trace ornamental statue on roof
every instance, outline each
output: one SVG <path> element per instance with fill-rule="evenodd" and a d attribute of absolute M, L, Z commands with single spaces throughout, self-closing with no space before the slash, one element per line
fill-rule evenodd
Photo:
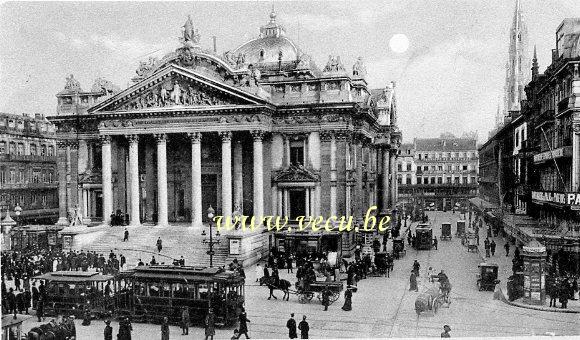
<path fill-rule="evenodd" d="M 324 73 L 340 72 L 344 72 L 346 70 L 345 69 L 340 59 L 340 56 L 335 56 L 329 55 L 329 58 L 325 67 L 323 70 Z"/>
<path fill-rule="evenodd" d="M 192 47 L 198 44 L 199 44 L 200 38 L 199 30 L 194 29 L 193 24 L 193 22 L 190 15 L 188 15 L 188 18 L 183 27 L 184 29 L 182 38 L 180 39 L 183 44 L 187 47 Z"/>
<path fill-rule="evenodd" d="M 363 62 L 362 57 L 358 57 L 358 58 L 354 65 L 353 66 L 353 71 L 352 73 L 353 77 L 358 78 L 364 78 L 366 75 L 366 68 Z"/>
<path fill-rule="evenodd" d="M 74 78 L 73 74 L 70 74 L 70 76 L 66 78 L 65 90 L 70 91 L 82 92 L 81 86 L 79 81 Z"/>
<path fill-rule="evenodd" d="M 109 96 L 119 92 L 120 88 L 109 81 L 100 77 L 96 79 L 92 87 L 92 92 L 102 93 L 106 96 Z"/>

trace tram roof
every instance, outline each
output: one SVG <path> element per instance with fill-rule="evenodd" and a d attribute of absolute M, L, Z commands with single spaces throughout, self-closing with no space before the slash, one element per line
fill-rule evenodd
<path fill-rule="evenodd" d="M 18 325 L 27 320 L 33 317 L 29 315 L 27 315 L 17 314 L 15 319 L 13 314 L 8 314 L 10 315 L 4 315 L 3 314 L 1 323 L 2 325 L 2 329 L 5 329 L 15 325 Z"/>
<path fill-rule="evenodd" d="M 133 277 L 140 279 L 158 279 L 178 281 L 200 281 L 205 282 L 226 281 L 228 282 L 243 281 L 243 278 L 237 272 L 227 271 L 223 268 L 215 267 L 210 268 L 206 267 L 180 266 L 138 266 L 133 269 Z"/>
<path fill-rule="evenodd" d="M 39 279 L 52 281 L 63 282 L 92 282 L 94 281 L 99 282 L 112 280 L 114 277 L 111 275 L 105 275 L 98 272 L 71 271 L 57 271 L 43 274 L 34 277 L 34 279 Z"/>

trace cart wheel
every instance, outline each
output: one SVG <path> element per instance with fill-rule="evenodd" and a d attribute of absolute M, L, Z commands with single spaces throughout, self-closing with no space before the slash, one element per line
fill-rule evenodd
<path fill-rule="evenodd" d="M 340 296 L 340 292 L 332 292 L 332 295 L 330 297 L 330 302 L 333 303 L 338 300 Z"/>

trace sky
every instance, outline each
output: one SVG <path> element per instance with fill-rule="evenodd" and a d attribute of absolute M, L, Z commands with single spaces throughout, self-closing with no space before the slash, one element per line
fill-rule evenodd
<path fill-rule="evenodd" d="M 395 80 L 398 111 L 398 121 L 405 143 L 415 138 L 437 137 L 445 131 L 460 135 L 465 132 L 477 132 L 481 143 L 494 126 L 498 104 L 502 105 L 508 45 L 508 35 L 513 16 L 515 0 L 388 0 L 326 2 L 301 1 L 167 2 L 7 2 L 0 5 L 0 112 L 54 115 L 56 111 L 56 93 L 63 89 L 67 75 L 73 74 L 88 91 L 97 77 L 102 77 L 124 88 L 128 85 L 140 62 L 151 56 L 161 57 L 180 46 L 178 38 L 188 13 L 201 34 L 201 44 L 208 49 L 212 47 L 212 36 L 216 36 L 219 53 L 231 50 L 259 34 L 259 27 L 268 22 L 272 4 L 289 37 L 322 68 L 330 55 L 339 55 L 346 69 L 350 70 L 356 59 L 362 56 L 367 69 L 367 80 L 371 88 L 381 88 Z M 524 19 L 528 28 L 530 57 L 535 43 L 541 72 L 548 66 L 555 43 L 555 29 L 565 17 L 580 17 L 580 0 L 521 0 Z M 389 40 L 395 34 L 405 34 L 409 40 L 409 49 L 403 53 L 396 53 L 389 48 Z"/>

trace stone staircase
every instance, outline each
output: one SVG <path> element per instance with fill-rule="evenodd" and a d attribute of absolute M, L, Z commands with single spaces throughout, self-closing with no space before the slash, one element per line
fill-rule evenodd
<path fill-rule="evenodd" d="M 151 261 L 152 255 L 160 263 L 171 264 L 174 258 L 178 259 L 183 256 L 187 265 L 200 266 L 209 266 L 209 257 L 206 253 L 209 249 L 209 245 L 201 242 L 208 237 L 201 235 L 203 227 L 193 228 L 188 225 L 174 225 L 166 227 L 161 227 L 149 225 L 143 225 L 138 227 L 126 227 L 129 232 L 129 242 L 123 242 L 125 227 L 103 227 L 93 233 L 84 234 L 82 239 L 75 239 L 72 246 L 73 250 L 95 251 L 106 256 L 112 250 L 117 254 L 122 254 L 126 257 L 129 268 L 137 265 L 139 259 L 146 263 Z M 222 266 L 227 263 L 228 251 L 227 238 L 220 237 L 221 244 L 214 245 L 213 266 Z M 160 236 L 163 242 L 162 252 L 157 251 L 156 242 Z M 210 231 L 208 227 L 206 233 Z"/>

